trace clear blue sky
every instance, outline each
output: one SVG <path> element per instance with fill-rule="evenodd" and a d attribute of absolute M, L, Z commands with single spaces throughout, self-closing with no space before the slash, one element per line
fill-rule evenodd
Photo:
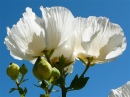
<path fill-rule="evenodd" d="M 45 7 L 58 6 L 62 6 L 66 7 L 71 10 L 71 11 L 75 17 L 79 16 L 83 17 L 94 16 L 104 16 L 109 18 L 111 22 L 119 24 L 122 28 L 126 36 L 127 40 L 127 47 L 124 53 L 120 56 L 114 61 L 109 63 L 96 65 L 90 68 L 85 76 L 89 76 L 90 78 L 86 86 L 82 90 L 78 91 L 69 92 L 66 97 L 107 97 L 110 92 L 111 88 L 116 88 L 124 84 L 129 80 L 130 80 L 130 0 L 0 0 L 0 97 L 19 97 L 19 95 L 16 91 L 10 94 L 8 93 L 10 89 L 14 86 L 16 87 L 15 83 L 6 75 L 6 69 L 10 62 L 13 62 L 19 64 L 20 66 L 24 63 L 26 64 L 29 69 L 29 73 L 24 77 L 30 79 L 21 86 L 23 87 L 27 86 L 28 92 L 26 97 L 39 97 L 39 93 L 43 93 L 43 90 L 34 86 L 33 84 L 38 84 L 37 80 L 35 78 L 32 73 L 32 69 L 33 65 L 27 61 L 22 61 L 16 60 L 11 57 L 9 52 L 6 47 L 3 43 L 4 42 L 4 38 L 7 36 L 6 29 L 7 26 L 12 27 L 12 25 L 17 23 L 18 19 L 22 17 L 22 13 L 25 12 L 25 8 L 27 7 L 31 7 L 36 14 L 40 17 L 41 17 L 41 10 L 40 12 L 39 8 L 41 5 Z M 74 72 L 69 76 L 68 77 L 67 86 L 70 82 L 76 73 L 80 74 L 84 67 L 82 63 L 78 61 L 77 61 L 75 65 L 74 66 Z M 59 92 L 51 94 L 51 97 L 61 97 L 61 91 L 59 91 Z"/>

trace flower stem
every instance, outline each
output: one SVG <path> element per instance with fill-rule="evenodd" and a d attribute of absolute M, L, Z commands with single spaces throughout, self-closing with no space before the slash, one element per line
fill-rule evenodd
<path fill-rule="evenodd" d="M 60 86 L 62 91 L 62 97 L 66 97 L 67 91 L 67 89 L 65 85 L 66 85 L 65 78 L 66 80 L 66 75 L 63 74 L 62 79 L 63 77 L 63 82 Z"/>
<path fill-rule="evenodd" d="M 80 77 L 84 76 L 85 72 L 86 73 L 90 66 L 90 63 L 89 63 L 85 65 L 87 66 L 86 67 Z"/>
<path fill-rule="evenodd" d="M 66 97 L 67 91 L 66 87 L 64 86 L 61 87 L 62 91 L 62 97 Z"/>

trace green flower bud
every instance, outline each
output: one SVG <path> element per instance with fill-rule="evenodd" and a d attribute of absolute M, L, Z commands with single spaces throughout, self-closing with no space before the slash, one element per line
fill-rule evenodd
<path fill-rule="evenodd" d="M 38 58 L 33 68 L 33 73 L 36 78 L 40 80 L 42 80 L 50 78 L 52 70 L 52 68 L 50 64 L 42 57 L 38 57 Z"/>
<path fill-rule="evenodd" d="M 6 72 L 8 76 L 14 80 L 16 80 L 18 77 L 20 73 L 19 70 L 19 66 L 18 65 L 14 63 L 10 63 L 10 64 L 7 69 Z"/>
<path fill-rule="evenodd" d="M 60 76 L 60 72 L 57 68 L 53 67 L 52 70 L 52 75 L 50 76 L 54 76 L 54 78 L 55 80 L 59 78 Z"/>
<path fill-rule="evenodd" d="M 22 75 L 25 75 L 28 71 L 28 70 L 25 64 L 23 64 L 20 68 L 19 70 Z"/>

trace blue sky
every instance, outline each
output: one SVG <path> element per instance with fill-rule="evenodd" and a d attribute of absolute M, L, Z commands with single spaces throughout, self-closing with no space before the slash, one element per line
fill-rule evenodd
<path fill-rule="evenodd" d="M 27 87 L 28 91 L 27 96 L 25 97 L 39 97 L 39 93 L 44 93 L 42 89 L 36 87 L 32 84 L 38 84 L 37 80 L 35 78 L 32 73 L 32 69 L 33 65 L 30 62 L 26 61 L 22 61 L 16 60 L 11 57 L 9 52 L 3 42 L 4 42 L 4 38 L 7 36 L 6 29 L 7 26 L 12 27 L 12 25 L 17 23 L 18 19 L 22 17 L 22 13 L 25 12 L 25 8 L 27 7 L 31 7 L 34 12 L 40 17 L 41 17 L 41 12 L 39 9 L 41 5 L 45 7 L 60 6 L 66 7 L 67 8 L 72 12 L 75 17 L 79 16 L 83 17 L 94 16 L 104 16 L 110 19 L 111 22 L 119 24 L 122 28 L 127 39 L 127 47 L 124 53 L 120 56 L 114 61 L 109 63 L 102 64 L 98 64 L 94 66 L 89 68 L 88 73 L 87 71 L 86 76 L 89 76 L 90 78 L 86 86 L 82 90 L 78 91 L 69 92 L 66 97 L 107 97 L 110 92 L 111 88 L 116 88 L 124 84 L 128 81 L 130 80 L 130 41 L 130 0 L 0 0 L 0 96 L 3 97 L 19 97 L 19 95 L 16 91 L 10 94 L 8 93 L 10 89 L 11 88 L 15 86 L 16 87 L 15 83 L 6 75 L 6 68 L 8 67 L 9 63 L 13 62 L 19 64 L 20 66 L 24 63 L 26 64 L 29 69 L 29 70 L 28 74 L 24 77 L 29 79 L 27 82 L 23 83 L 22 87 Z M 74 63 L 74 72 L 70 75 L 68 76 L 67 80 L 67 84 L 68 86 L 70 82 L 73 78 L 75 74 L 80 74 L 84 67 L 82 63 L 78 61 L 77 60 L 75 65 Z M 51 97 L 61 97 L 61 91 L 59 91 L 59 92 L 51 94 Z"/>

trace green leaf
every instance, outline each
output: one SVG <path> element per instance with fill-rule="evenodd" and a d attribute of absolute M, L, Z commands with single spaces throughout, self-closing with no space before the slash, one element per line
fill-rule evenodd
<path fill-rule="evenodd" d="M 21 95 L 25 92 L 24 91 L 20 86 L 19 88 L 19 92 Z"/>
<path fill-rule="evenodd" d="M 10 93 L 16 90 L 19 90 L 16 88 L 10 88 L 12 89 L 8 92 Z"/>
<path fill-rule="evenodd" d="M 32 84 L 35 86 L 41 88 L 41 86 L 40 85 Z"/>
<path fill-rule="evenodd" d="M 85 77 L 83 76 L 79 78 L 78 79 L 78 75 L 76 75 L 72 81 L 70 85 L 69 90 L 78 90 L 83 88 L 86 84 L 89 78 L 90 77 Z"/>
<path fill-rule="evenodd" d="M 24 90 L 24 94 L 25 96 L 27 92 L 27 88 L 25 86 Z"/>
<path fill-rule="evenodd" d="M 82 77 L 78 79 L 77 87 L 76 90 L 82 89 L 86 84 L 89 78 L 90 77 L 86 77 L 82 76 Z"/>
<path fill-rule="evenodd" d="M 29 79 L 25 79 L 20 83 L 22 83 L 28 80 Z"/>
<path fill-rule="evenodd" d="M 70 88 L 73 89 L 77 83 L 78 79 L 78 75 L 76 73 L 76 75 L 72 81 L 70 85 Z"/>

